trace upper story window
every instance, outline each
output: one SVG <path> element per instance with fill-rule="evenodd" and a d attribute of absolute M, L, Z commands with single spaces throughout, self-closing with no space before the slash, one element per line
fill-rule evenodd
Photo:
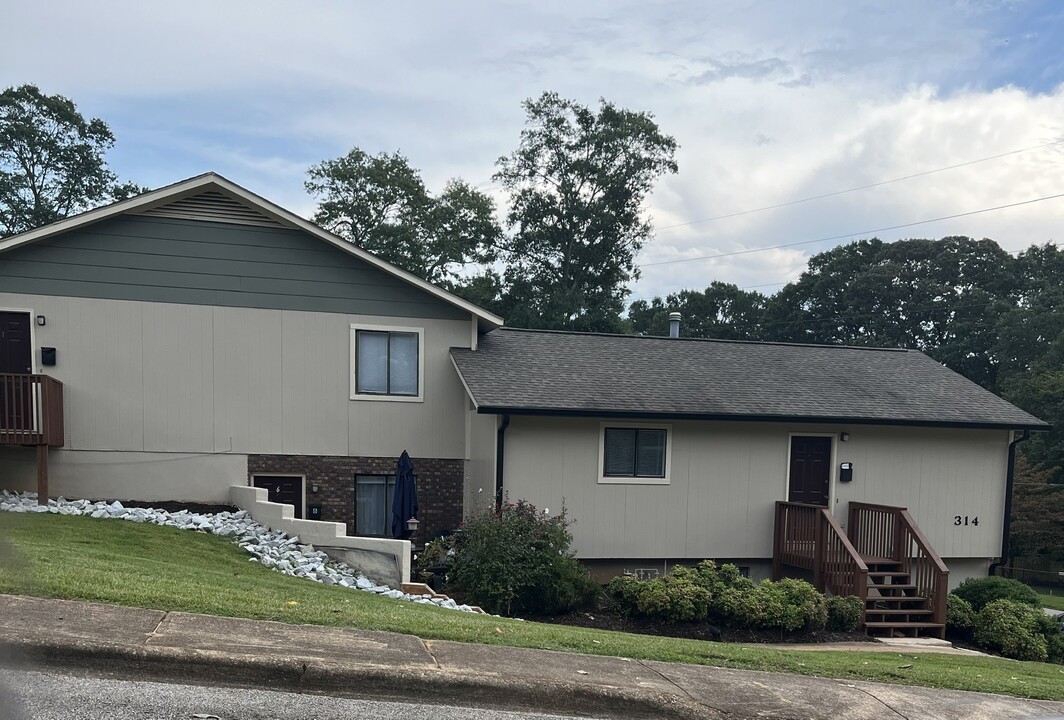
<path fill-rule="evenodd" d="M 352 399 L 377 399 L 419 401 L 423 399 L 423 330 L 419 328 L 398 328 L 375 326 L 352 325 Z"/>
<path fill-rule="evenodd" d="M 669 484 L 670 451 L 669 442 L 670 425 L 605 423 L 601 425 L 600 450 L 600 483 L 626 483 Z"/>

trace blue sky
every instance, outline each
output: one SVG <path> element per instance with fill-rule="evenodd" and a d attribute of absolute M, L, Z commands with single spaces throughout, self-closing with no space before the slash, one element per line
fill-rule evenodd
<path fill-rule="evenodd" d="M 303 215 L 314 209 L 302 186 L 307 166 L 359 146 L 369 152 L 402 150 L 437 191 L 449 177 L 461 177 L 505 200 L 491 181 L 495 159 L 513 149 L 523 122 L 522 100 L 550 89 L 593 105 L 601 96 L 628 108 L 653 112 L 662 129 L 678 139 L 680 172 L 659 182 L 647 212 L 660 229 L 639 257 L 646 265 L 632 297 L 645 297 L 721 280 L 770 292 L 799 274 L 809 256 L 841 241 L 664 265 L 650 264 L 835 236 L 862 238 L 864 231 L 1064 193 L 1064 143 L 962 168 L 812 202 L 709 222 L 696 221 L 836 191 L 1064 140 L 1064 2 L 944 2 L 452 2 L 365 3 L 190 0 L 166 9 L 157 3 L 7 0 L 3 18 L 11 29 L 0 48 L 0 84 L 32 83 L 75 100 L 83 113 L 107 120 L 119 141 L 108 159 L 121 178 L 156 187 L 211 169 Z M 1064 198 L 878 234 L 885 239 L 962 234 L 993 238 L 1010 250 L 1062 239 Z"/>

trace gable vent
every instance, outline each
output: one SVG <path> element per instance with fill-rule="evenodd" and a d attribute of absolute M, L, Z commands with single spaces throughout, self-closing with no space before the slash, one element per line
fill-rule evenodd
<path fill-rule="evenodd" d="M 138 214 L 151 216 L 271 227 L 284 227 L 281 223 L 219 192 L 209 191 L 150 209 Z"/>

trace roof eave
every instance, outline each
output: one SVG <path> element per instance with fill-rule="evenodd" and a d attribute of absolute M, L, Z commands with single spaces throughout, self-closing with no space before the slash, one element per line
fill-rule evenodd
<path fill-rule="evenodd" d="M 1037 432 L 1050 430 L 1051 426 L 1045 422 L 1027 423 L 911 419 L 907 418 L 892 418 L 750 414 L 654 412 L 630 410 L 550 408 L 543 408 L 479 405 L 477 409 L 478 414 L 502 414 L 536 416 L 589 417 L 629 419 L 755 422 L 762 423 L 835 424 L 977 429 L 998 430 L 1029 430 Z"/>

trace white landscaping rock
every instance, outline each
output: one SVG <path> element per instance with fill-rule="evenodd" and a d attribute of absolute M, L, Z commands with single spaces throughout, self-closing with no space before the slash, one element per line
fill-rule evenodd
<path fill-rule="evenodd" d="M 442 601 L 427 595 L 409 595 L 386 586 L 377 585 L 344 563 L 331 561 L 327 554 L 307 544 L 300 544 L 299 538 L 272 531 L 257 523 L 243 510 L 213 514 L 190 513 L 186 510 L 172 513 L 156 508 L 126 508 L 118 501 L 108 503 L 83 500 L 50 499 L 45 506 L 37 505 L 37 493 L 14 493 L 0 490 L 0 511 L 23 513 L 47 513 L 85 516 L 98 519 L 120 519 L 209 533 L 228 538 L 251 555 L 248 562 L 256 562 L 288 575 L 327 585 L 374 593 L 383 597 L 467 612 L 475 612 L 467 605 L 459 605 L 452 600 Z"/>

